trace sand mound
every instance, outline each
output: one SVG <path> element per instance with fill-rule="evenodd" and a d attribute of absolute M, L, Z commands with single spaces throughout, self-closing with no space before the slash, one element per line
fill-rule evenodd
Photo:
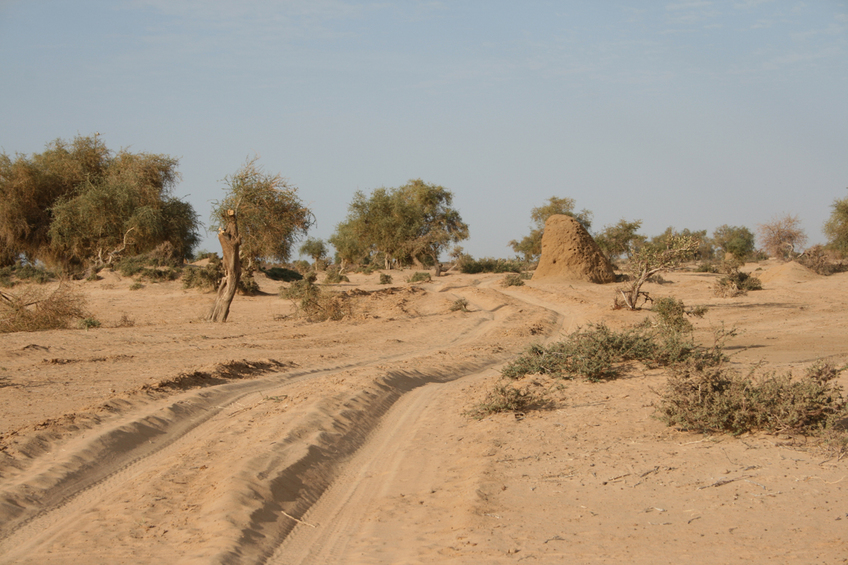
<path fill-rule="evenodd" d="M 562 215 L 553 215 L 546 222 L 545 229 L 542 239 L 542 251 L 540 261 L 532 280 L 544 280 L 549 282 L 573 280 L 586 281 L 600 284 L 614 282 L 616 278 L 611 264 L 604 256 L 597 244 L 579 222 L 570 216 Z"/>
<path fill-rule="evenodd" d="M 817 279 L 822 277 L 811 270 L 796 262 L 792 261 L 769 268 L 760 274 L 753 274 L 764 283 L 779 282 L 798 283 Z"/>

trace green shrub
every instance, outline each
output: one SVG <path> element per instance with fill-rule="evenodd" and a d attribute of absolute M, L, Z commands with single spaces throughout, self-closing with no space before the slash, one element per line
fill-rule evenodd
<path fill-rule="evenodd" d="M 695 267 L 695 272 L 704 273 L 719 273 L 718 269 L 714 263 L 710 262 L 702 262 Z"/>
<path fill-rule="evenodd" d="M 349 278 L 345 275 L 341 274 L 338 267 L 328 268 L 324 282 L 328 284 L 338 284 L 342 282 L 350 282 Z"/>
<path fill-rule="evenodd" d="M 507 275 L 503 278 L 501 282 L 501 286 L 505 287 L 514 286 L 523 286 L 525 283 L 520 274 L 512 273 Z"/>
<path fill-rule="evenodd" d="M 848 411 L 841 387 L 833 381 L 845 367 L 838 369 L 828 363 L 818 362 L 807 369 L 803 378 L 795 379 L 790 373 L 776 374 L 771 372 L 742 374 L 721 364 L 709 367 L 682 365 L 676 368 L 669 379 L 656 411 L 656 416 L 666 424 L 686 430 L 702 432 L 726 432 L 737 434 L 757 430 L 773 432 L 786 431 L 817 433 L 833 428 L 838 421 L 848 417 Z"/>
<path fill-rule="evenodd" d="M 379 280 L 379 284 L 383 285 L 392 284 L 393 280 L 391 274 L 381 273 L 380 276 Z"/>
<path fill-rule="evenodd" d="M 101 328 L 101 322 L 95 318 L 89 317 L 80 320 L 79 324 L 79 328 L 87 330 L 94 328 Z"/>
<path fill-rule="evenodd" d="M 272 280 L 286 282 L 292 282 L 302 280 L 304 275 L 294 270 L 282 267 L 273 267 L 263 271 L 268 278 Z"/>
<path fill-rule="evenodd" d="M 250 296 L 258 295 L 260 291 L 258 283 L 255 280 L 252 275 L 244 275 L 239 278 L 238 287 L 238 291 L 241 295 Z"/>
<path fill-rule="evenodd" d="M 310 272 L 301 280 L 291 284 L 288 288 L 281 288 L 280 297 L 294 300 L 297 307 L 297 316 L 302 317 L 311 322 L 331 320 L 336 321 L 340 320 L 352 313 L 349 294 L 344 293 L 328 292 L 324 291 L 315 283 L 318 275 L 314 272 Z"/>
<path fill-rule="evenodd" d="M 196 288 L 202 291 L 216 291 L 224 274 L 223 266 L 221 260 L 215 256 L 210 258 L 210 262 L 206 265 L 202 267 L 188 265 L 182 269 L 182 284 L 183 288 L 188 289 Z"/>
<path fill-rule="evenodd" d="M 411 283 L 424 282 L 431 282 L 432 280 L 430 273 L 422 272 L 417 272 L 407 279 L 407 282 Z"/>
<path fill-rule="evenodd" d="M 477 260 L 467 256 L 462 262 L 460 268 L 461 272 L 466 274 L 493 273 L 506 273 L 511 272 L 516 273 L 520 273 L 523 269 L 525 265 L 521 261 L 490 258 L 484 258 Z"/>
<path fill-rule="evenodd" d="M 134 291 L 144 288 L 144 286 L 141 282 L 137 281 L 135 281 L 129 288 L 129 290 Z"/>
<path fill-rule="evenodd" d="M 733 297 L 746 294 L 748 291 L 761 290 L 762 286 L 760 279 L 741 271 L 736 270 L 717 280 L 714 287 L 714 291 L 717 296 L 726 297 Z"/>
<path fill-rule="evenodd" d="M 585 329 L 579 329 L 568 336 L 566 340 L 547 346 L 537 344 L 530 346 L 527 351 L 502 369 L 502 377 L 516 379 L 528 374 L 546 374 L 562 378 L 582 377 L 592 381 L 597 381 L 617 378 L 624 371 L 626 361 L 638 361 L 650 367 L 672 365 L 689 360 L 701 366 L 715 365 L 724 359 L 722 348 L 726 338 L 736 335 L 734 331 L 719 330 L 716 334 L 716 343 L 711 349 L 696 345 L 690 335 L 659 324 L 655 326 L 645 324 L 615 332 L 602 323 L 595 325 L 591 324 Z"/>

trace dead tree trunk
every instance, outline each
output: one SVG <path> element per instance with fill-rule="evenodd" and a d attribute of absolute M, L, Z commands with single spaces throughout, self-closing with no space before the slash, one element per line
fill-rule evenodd
<path fill-rule="evenodd" d="M 239 254 L 241 240 L 238 233 L 236 214 L 235 210 L 228 210 L 227 227 L 219 230 L 218 237 L 222 247 L 223 258 L 222 262 L 225 270 L 224 277 L 219 286 L 216 301 L 207 320 L 215 322 L 226 322 L 231 304 L 237 290 L 241 274 L 241 265 Z"/>

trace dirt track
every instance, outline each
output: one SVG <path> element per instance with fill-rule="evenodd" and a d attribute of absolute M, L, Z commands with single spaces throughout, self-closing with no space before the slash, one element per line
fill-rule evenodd
<path fill-rule="evenodd" d="M 181 290 L 175 282 L 130 292 L 128 281 L 116 278 L 84 285 L 92 312 L 104 322 L 127 313 L 136 326 L 2 336 L 0 404 L 4 412 L 0 476 L 0 563 L 389 563 L 634 562 L 843 562 L 848 531 L 848 466 L 781 436 L 705 437 L 673 431 L 652 418 L 652 403 L 664 380 L 663 373 L 638 371 L 611 383 L 564 383 L 556 411 L 529 414 L 522 421 L 507 413 L 479 421 L 463 416 L 497 376 L 497 367 L 534 341 L 554 338 L 592 320 L 617 325 L 634 322 L 633 314 L 610 310 L 611 286 L 534 284 L 506 291 L 497 286 L 498 276 L 447 276 L 435 283 L 386 290 L 362 275 L 343 287 L 367 289 L 353 319 L 314 325 L 279 317 L 292 307 L 275 296 L 237 297 L 228 324 L 214 325 L 196 321 L 211 297 Z M 670 274 L 671 284 L 650 289 L 712 308 L 697 333 L 705 339 L 711 326 L 723 322 L 746 330 L 734 344 L 738 364 L 767 360 L 780 368 L 799 367 L 819 357 L 848 360 L 848 276 L 822 278 L 772 265 L 766 290 L 731 300 L 712 297 L 710 275 Z M 459 296 L 468 299 L 471 312 L 448 312 Z M 265 280 L 262 289 L 273 292 L 277 285 Z"/>

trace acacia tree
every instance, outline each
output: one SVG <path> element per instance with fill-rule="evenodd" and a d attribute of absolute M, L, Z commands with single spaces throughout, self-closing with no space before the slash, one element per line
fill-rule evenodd
<path fill-rule="evenodd" d="M 532 262 L 538 259 L 541 254 L 541 243 L 546 221 L 550 216 L 558 214 L 572 216 L 588 231 L 591 229 L 592 213 L 586 209 L 574 214 L 575 200 L 570 198 L 559 198 L 554 196 L 549 198 L 547 204 L 531 209 L 531 218 L 533 222 L 530 234 L 520 240 L 513 240 L 508 243 L 515 252 L 523 255 L 525 261 Z"/>
<path fill-rule="evenodd" d="M 752 255 L 755 249 L 755 239 L 754 235 L 747 227 L 735 226 L 730 226 L 726 224 L 715 229 L 712 238 L 713 244 L 724 252 L 732 254 L 735 258 L 743 261 Z"/>
<path fill-rule="evenodd" d="M 801 226 L 798 216 L 793 216 L 788 213 L 782 216 L 775 216 L 770 222 L 763 224 L 758 224 L 757 229 L 758 236 L 762 247 L 770 256 L 785 260 L 792 258 L 807 241 L 807 236 Z"/>
<path fill-rule="evenodd" d="M 7 264 L 21 254 L 31 261 L 38 259 L 51 263 L 50 240 L 48 233 L 53 218 L 52 207 L 60 197 L 72 195 L 77 186 L 86 181 L 96 183 L 102 176 L 108 165 L 110 153 L 99 137 L 77 137 L 69 143 L 59 139 L 47 144 L 45 152 L 29 156 L 18 154 L 13 159 L 4 153 L 0 155 L 0 246 L 3 264 Z"/>
<path fill-rule="evenodd" d="M 178 179 L 177 160 L 164 155 L 134 154 L 121 151 L 113 159 L 102 177 L 95 183 L 86 180 L 76 189 L 75 194 L 58 198 L 52 209 L 53 219 L 49 231 L 50 245 L 55 254 L 71 260 L 97 264 L 109 263 L 118 252 L 141 253 L 150 250 L 167 241 L 171 243 L 174 257 L 181 260 L 190 257 L 193 249 L 199 241 L 199 220 L 191 205 L 170 195 Z"/>
<path fill-rule="evenodd" d="M 317 272 L 318 269 L 318 264 L 319 260 L 327 255 L 327 248 L 326 244 L 322 239 L 308 238 L 301 246 L 299 249 L 300 255 L 306 255 L 312 258 L 314 262 L 314 267 Z"/>
<path fill-rule="evenodd" d="M 374 190 L 369 198 L 363 192 L 357 192 L 350 206 L 347 220 L 339 225 L 331 241 L 343 243 L 352 238 L 356 239 L 362 247 L 384 255 L 386 269 L 396 260 L 431 261 L 434 265 L 436 277 L 441 273 L 439 255 L 452 244 L 468 238 L 468 226 L 462 220 L 459 212 L 452 208 L 453 194 L 443 187 L 425 183 L 419 179 L 397 188 Z M 356 246 L 344 245 L 349 250 L 354 250 Z"/>
<path fill-rule="evenodd" d="M 167 241 L 171 243 L 178 258 L 188 257 L 199 240 L 199 221 L 191 205 L 171 195 L 179 177 L 176 159 L 163 155 L 141 153 L 136 154 L 123 150 L 114 155 L 96 135 L 92 137 L 77 136 L 71 143 L 57 140 L 49 144 L 44 152 L 30 157 L 19 155 L 13 160 L 6 155 L 0 157 L 0 260 L 7 263 L 22 253 L 31 261 L 38 260 L 65 266 L 103 263 L 120 250 L 141 253 L 150 250 Z"/>
<path fill-rule="evenodd" d="M 640 306 L 639 301 L 649 299 L 648 294 L 640 290 L 650 277 L 660 272 L 669 270 L 696 254 L 700 245 L 700 241 L 696 237 L 679 235 L 668 238 L 663 246 L 659 246 L 650 244 L 642 246 L 631 258 L 629 265 L 631 281 L 626 287 L 618 290 L 629 310 L 638 310 Z"/>
<path fill-rule="evenodd" d="M 844 253 L 848 253 L 848 197 L 841 199 L 836 199 L 831 206 L 833 210 L 830 217 L 824 226 L 824 232 L 828 239 L 828 246 L 837 251 Z"/>
<path fill-rule="evenodd" d="M 642 226 L 642 220 L 635 220 L 631 222 L 621 219 L 617 224 L 605 226 L 604 230 L 594 238 L 601 250 L 607 257 L 611 261 L 624 255 L 629 258 L 634 254 L 636 245 L 645 241 L 646 237 L 636 233 Z"/>
<path fill-rule="evenodd" d="M 297 194 L 298 189 L 281 176 L 265 173 L 254 158 L 247 161 L 235 174 L 225 177 L 226 193 L 222 200 L 213 203 L 211 228 L 222 229 L 226 227 L 230 218 L 227 211 L 236 210 L 241 241 L 240 259 L 244 261 L 247 273 L 255 270 L 257 261 L 264 258 L 286 261 L 290 258 L 293 246 L 300 237 L 305 236 L 315 219 L 310 209 L 303 204 Z"/>
<path fill-rule="evenodd" d="M 338 224 L 334 233 L 329 239 L 329 243 L 332 244 L 336 251 L 336 255 L 340 264 L 340 273 L 344 272 L 348 263 L 358 263 L 368 256 L 368 246 L 357 237 L 353 225 L 347 221 Z"/>
<path fill-rule="evenodd" d="M 212 227 L 218 230 L 224 256 L 225 276 L 219 289 L 218 299 L 209 317 L 210 321 L 226 321 L 228 311 L 241 275 L 243 262 L 248 276 L 255 270 L 257 261 L 262 258 L 270 258 L 287 262 L 296 238 L 306 234 L 314 219 L 311 209 L 304 206 L 297 195 L 297 189 L 279 175 L 265 174 L 253 158 L 234 174 L 226 177 L 224 181 L 227 186 L 225 198 L 212 204 Z M 228 266 L 228 252 L 231 259 Z"/>

